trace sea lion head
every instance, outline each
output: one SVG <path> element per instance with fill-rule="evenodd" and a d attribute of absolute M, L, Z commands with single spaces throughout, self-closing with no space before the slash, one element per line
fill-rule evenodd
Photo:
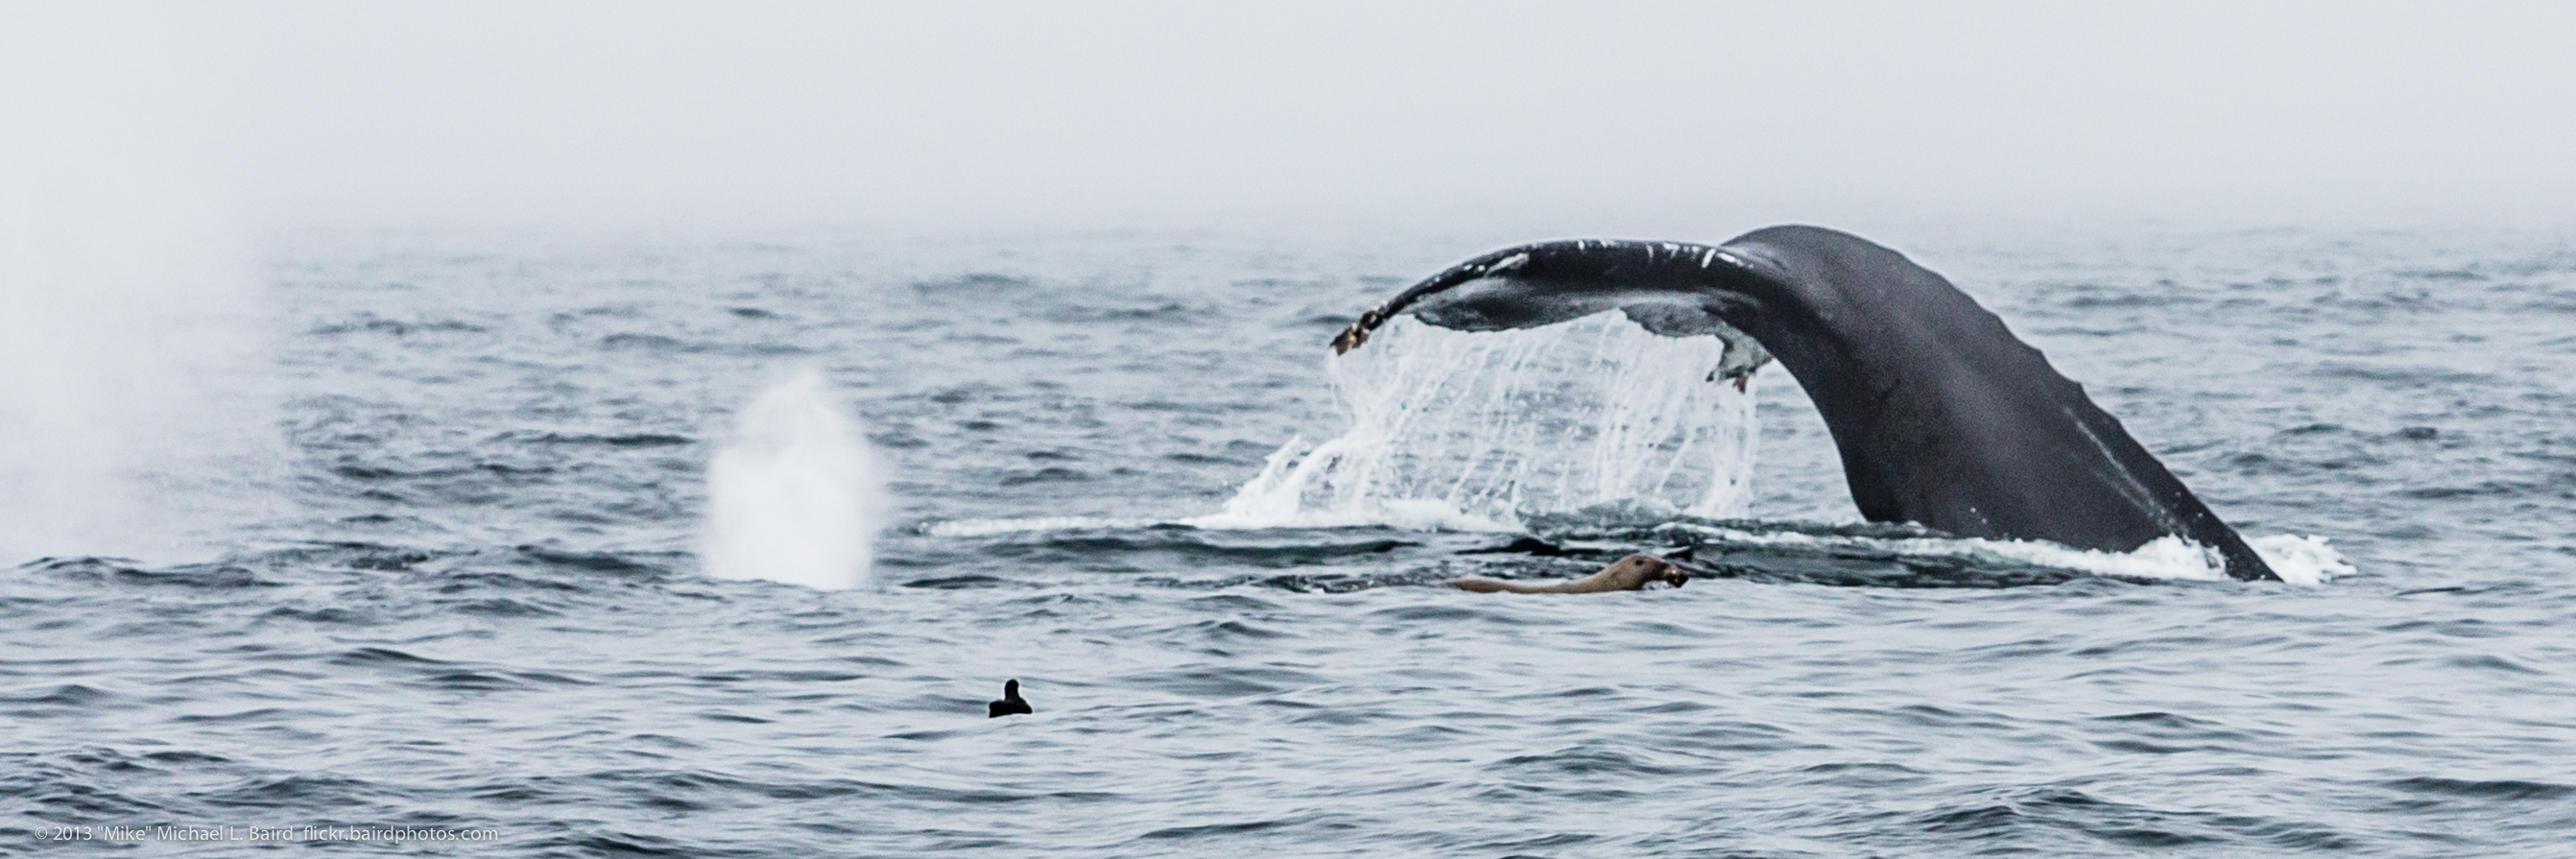
<path fill-rule="evenodd" d="M 1658 584 L 1681 588 L 1690 578 L 1690 574 L 1672 563 L 1653 555 L 1637 554 L 1625 557 L 1605 568 L 1602 574 L 1612 579 L 1618 589 L 1631 590 L 1643 589 Z"/>

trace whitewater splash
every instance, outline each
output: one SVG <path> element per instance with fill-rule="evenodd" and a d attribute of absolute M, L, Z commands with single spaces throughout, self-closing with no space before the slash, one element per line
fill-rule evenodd
<path fill-rule="evenodd" d="M 1611 507 L 1707 518 L 1741 515 L 1748 503 L 1757 432 L 1753 392 L 1710 378 L 1726 347 L 1714 337 L 1671 338 L 1652 334 L 1614 311 L 1554 325 L 1501 332 L 1459 332 L 1400 318 L 1379 330 L 1370 348 L 1331 359 L 1329 374 L 1346 431 L 1320 445 L 1293 438 L 1216 514 L 1183 521 L 1203 528 L 1326 527 L 1379 524 L 1408 528 L 1515 531 L 1532 515 Z"/>
<path fill-rule="evenodd" d="M 1756 530 L 1702 523 L 1672 522 L 1656 530 L 1684 532 L 1704 544 L 1820 551 L 1853 550 L 1904 558 L 1951 558 L 2009 565 L 2030 565 L 2119 577 L 2185 580 L 2232 581 L 2216 551 L 2175 536 L 2160 537 L 2126 553 L 2080 549 L 2049 542 L 1979 538 L 1879 537 Z M 2322 536 L 2270 535 L 2248 539 L 2248 543 L 2286 584 L 2315 586 L 2356 571 Z"/>
<path fill-rule="evenodd" d="M 1517 532 L 1661 520 L 1703 542 L 1916 558 L 1954 558 L 2006 566 L 2036 566 L 2131 578 L 2227 580 L 2222 563 L 2208 549 L 2171 536 L 2126 553 L 2084 550 L 2041 541 L 1827 536 L 1709 524 L 1746 513 L 1757 430 L 1753 393 L 1707 379 L 1725 349 L 1715 338 L 1666 338 L 1645 331 L 1614 312 L 1557 325 L 1501 332 L 1456 332 L 1401 318 L 1379 330 L 1369 347 L 1332 360 L 1328 370 L 1347 431 L 1319 445 L 1293 438 L 1216 514 L 1173 520 L 1069 516 L 923 522 L 916 531 L 935 537 L 978 537 L 1030 531 L 1143 528 L 1167 523 L 1219 529 L 1385 526 L 1421 530 Z M 2353 568 L 2321 538 L 2274 534 L 2248 542 L 2287 583 L 2316 584 L 2353 573 Z"/>
<path fill-rule="evenodd" d="M 876 537 L 887 513 L 886 490 L 874 456 L 855 420 L 835 400 L 821 371 L 809 368 L 761 393 L 740 412 L 736 434 L 713 458 L 708 471 L 709 516 L 704 555 L 708 573 L 722 578 L 771 580 L 829 590 L 853 587 L 866 581 Z"/>

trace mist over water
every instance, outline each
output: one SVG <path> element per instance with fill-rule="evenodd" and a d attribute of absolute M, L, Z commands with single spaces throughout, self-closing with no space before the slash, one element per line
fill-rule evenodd
<path fill-rule="evenodd" d="M 175 85 L 154 30 L 131 18 L 57 10 L 84 39 L 39 27 L 0 37 L 0 244 L 0 558 L 99 553 L 180 561 L 232 543 L 234 529 L 272 513 L 281 452 L 270 340 L 276 333 L 242 236 L 193 148 L 184 92 Z"/>

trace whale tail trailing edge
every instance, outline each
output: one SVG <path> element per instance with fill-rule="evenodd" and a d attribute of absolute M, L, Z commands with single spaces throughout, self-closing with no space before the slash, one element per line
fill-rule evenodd
<path fill-rule="evenodd" d="M 2075 384 L 1964 292 L 1896 252 L 1849 234 L 1815 227 L 1787 226 L 1754 231 L 1721 245 L 1617 240 L 1550 241 L 1499 250 L 1452 266 L 1372 309 L 1332 341 L 1338 353 L 1361 347 L 1386 320 L 1408 313 L 1436 326 L 1475 331 L 1536 327 L 1616 309 L 1658 335 L 1713 335 L 1728 342 L 1727 358 L 1712 377 L 1740 378 L 1776 358 L 1810 394 L 1834 437 L 1855 502 L 1871 521 L 1911 521 L 1959 536 L 2045 540 L 2081 548 L 2126 552 L 2168 535 L 2198 543 L 2235 579 L 2277 579 L 2262 558 Z"/>

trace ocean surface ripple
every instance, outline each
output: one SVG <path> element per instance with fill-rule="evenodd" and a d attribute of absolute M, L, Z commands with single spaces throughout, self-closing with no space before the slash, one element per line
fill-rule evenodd
<path fill-rule="evenodd" d="M 275 252 L 277 380 L 291 451 L 288 512 L 258 503 L 202 557 L 136 561 L 71 544 L 0 562 L 0 853 L 32 856 L 134 845 L 62 837 L 68 826 L 492 829 L 494 842 L 409 842 L 401 851 L 457 856 L 1214 855 L 1694 856 L 2568 855 L 2576 790 L 2576 257 L 2558 235 L 2270 231 L 2028 240 L 1929 238 L 1897 243 L 1996 309 L 2246 534 L 2326 537 L 2354 571 L 2318 586 L 2165 580 L 1867 550 L 1918 533 L 1856 524 L 1829 439 L 1791 379 L 1766 370 L 1750 518 L 1681 526 L 1610 518 L 1533 522 L 1530 534 L 1367 527 L 1206 529 L 1174 523 L 1215 512 L 1290 437 L 1331 433 L 1323 344 L 1361 307 L 1483 246 L 1442 236 L 1285 238 L 1200 232 L 871 240 L 814 232 L 732 241 L 423 233 L 310 234 Z M 894 497 L 870 584 L 837 592 L 701 572 L 706 465 L 752 392 L 802 366 L 820 367 L 867 425 Z M 1634 549 L 1676 553 L 1700 577 L 1683 589 L 1565 598 L 1478 595 L 1415 585 L 1453 576 L 1570 577 Z M 1853 541 L 1834 551 L 1711 541 L 1742 532 Z M 982 707 L 1015 677 L 1037 712 L 986 720 Z M 143 840 L 156 855 L 205 846 Z"/>

